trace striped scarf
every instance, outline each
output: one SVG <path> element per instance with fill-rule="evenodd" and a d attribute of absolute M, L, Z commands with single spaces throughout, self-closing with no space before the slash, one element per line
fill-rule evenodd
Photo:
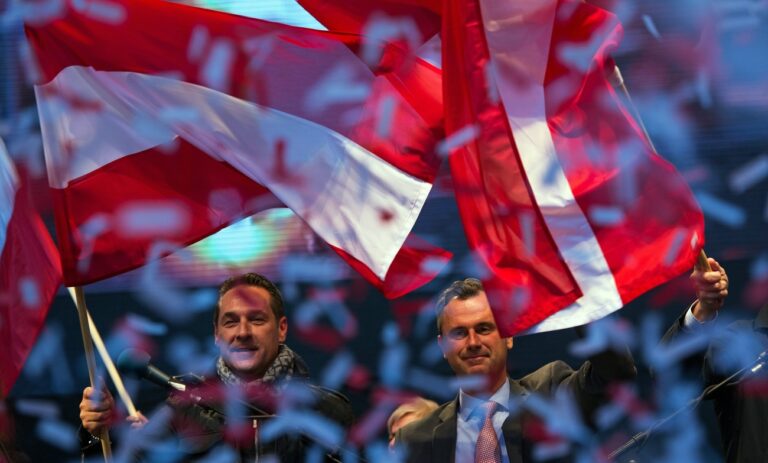
<path fill-rule="evenodd" d="M 280 344 L 278 350 L 278 355 L 260 379 L 246 382 L 242 380 L 227 366 L 222 357 L 217 358 L 216 369 L 217 374 L 223 383 L 229 385 L 244 385 L 267 384 L 277 385 L 278 382 L 282 383 L 295 377 L 308 378 L 308 369 L 305 363 L 301 357 L 284 344 Z"/>

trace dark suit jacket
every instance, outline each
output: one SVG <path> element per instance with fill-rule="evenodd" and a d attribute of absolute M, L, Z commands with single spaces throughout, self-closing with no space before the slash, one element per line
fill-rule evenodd
<path fill-rule="evenodd" d="M 768 462 L 768 396 L 765 391 L 765 384 L 768 384 L 768 374 L 763 370 L 745 380 L 732 385 L 725 386 L 710 398 L 714 400 L 714 406 L 726 461 L 730 463 Z M 739 320 L 731 323 L 712 339 L 706 353 L 698 352 L 682 360 L 682 365 L 687 378 L 703 379 L 703 386 L 707 387 L 719 383 L 736 370 L 719 371 L 715 368 L 716 360 L 721 353 L 728 350 L 729 344 L 744 346 L 740 367 L 745 366 L 755 359 L 761 351 L 768 349 L 768 304 L 766 304 L 754 320 Z M 684 336 L 684 320 L 687 309 L 673 324 L 662 339 L 662 343 L 669 343 Z"/>
<path fill-rule="evenodd" d="M 544 395 L 552 395 L 559 387 L 567 387 L 572 391 L 583 412 L 588 416 L 602 401 L 602 394 L 607 384 L 614 380 L 633 378 L 636 372 L 632 358 L 627 351 L 626 355 L 607 353 L 601 354 L 584 363 L 578 370 L 574 370 L 564 362 L 556 361 L 548 364 L 519 380 L 509 379 L 510 398 L 523 396 L 533 393 Z M 458 397 L 452 401 L 444 404 L 426 417 L 403 428 L 396 434 L 396 442 L 405 447 L 408 462 L 454 462 L 457 432 Z M 526 441 L 523 436 L 524 423 L 533 416 L 524 412 L 515 416 L 511 414 L 502 426 L 502 430 L 510 463 L 518 463 L 533 461 L 531 443 Z"/>

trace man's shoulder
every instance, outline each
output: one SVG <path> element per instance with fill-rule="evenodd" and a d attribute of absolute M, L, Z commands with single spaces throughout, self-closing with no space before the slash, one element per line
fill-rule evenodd
<path fill-rule="evenodd" d="M 340 392 L 332 389 L 312 384 L 308 384 L 309 389 L 313 392 L 317 400 L 314 408 L 322 415 L 347 428 L 351 426 L 355 420 L 355 418 L 349 398 Z"/>
<path fill-rule="evenodd" d="M 456 400 L 455 399 L 441 405 L 436 409 L 425 416 L 415 421 L 409 423 L 398 431 L 398 440 L 406 443 L 421 439 L 423 436 L 427 435 L 431 438 L 434 428 L 446 419 L 456 415 Z"/>

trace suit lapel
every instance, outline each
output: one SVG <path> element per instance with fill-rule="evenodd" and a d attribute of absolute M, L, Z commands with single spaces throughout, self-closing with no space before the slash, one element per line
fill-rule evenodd
<path fill-rule="evenodd" d="M 453 463 L 455 459 L 455 453 L 457 434 L 457 427 L 458 397 L 445 407 L 439 416 L 441 423 L 434 427 L 432 444 L 433 454 L 433 461 L 437 463 L 449 462 Z"/>
<path fill-rule="evenodd" d="M 510 413 L 508 417 L 504 422 L 502 426 L 502 434 L 503 434 L 508 457 L 510 463 L 522 463 L 523 450 L 522 435 L 522 411 L 519 405 L 515 406 L 514 403 L 527 395 L 528 391 L 524 388 L 515 380 L 509 380 L 510 392 L 510 401 L 512 404 L 509 409 L 513 412 L 517 409 L 517 413 Z"/>

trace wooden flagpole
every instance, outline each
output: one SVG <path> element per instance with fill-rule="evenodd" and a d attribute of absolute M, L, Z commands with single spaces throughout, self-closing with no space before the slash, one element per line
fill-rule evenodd
<path fill-rule="evenodd" d="M 96 389 L 96 382 L 95 371 L 96 367 L 92 340 L 89 329 L 88 316 L 83 289 L 79 286 L 73 288 L 80 326 L 88 369 L 90 383 L 92 388 Z M 108 429 L 105 429 L 99 437 L 101 444 L 105 462 L 109 463 L 112 459 L 111 446 Z"/>
<path fill-rule="evenodd" d="M 113 383 L 120 398 L 131 416 L 137 416 L 137 411 L 133 402 L 125 387 L 123 382 L 109 354 L 97 328 L 95 325 L 89 312 L 86 308 L 90 333 L 94 345 L 102 360 Z M 77 304 L 76 294 L 73 287 L 68 288 L 73 301 Z"/>
<path fill-rule="evenodd" d="M 628 103 L 629 108 L 640 127 L 646 139 L 654 154 L 659 155 L 643 122 L 642 118 L 631 97 L 626 86 L 622 75 L 618 66 L 614 64 L 614 71 L 611 77 L 614 88 L 619 88 L 622 92 Z M 705 251 L 701 249 L 695 265 L 698 269 L 706 271 L 711 271 Z"/>

